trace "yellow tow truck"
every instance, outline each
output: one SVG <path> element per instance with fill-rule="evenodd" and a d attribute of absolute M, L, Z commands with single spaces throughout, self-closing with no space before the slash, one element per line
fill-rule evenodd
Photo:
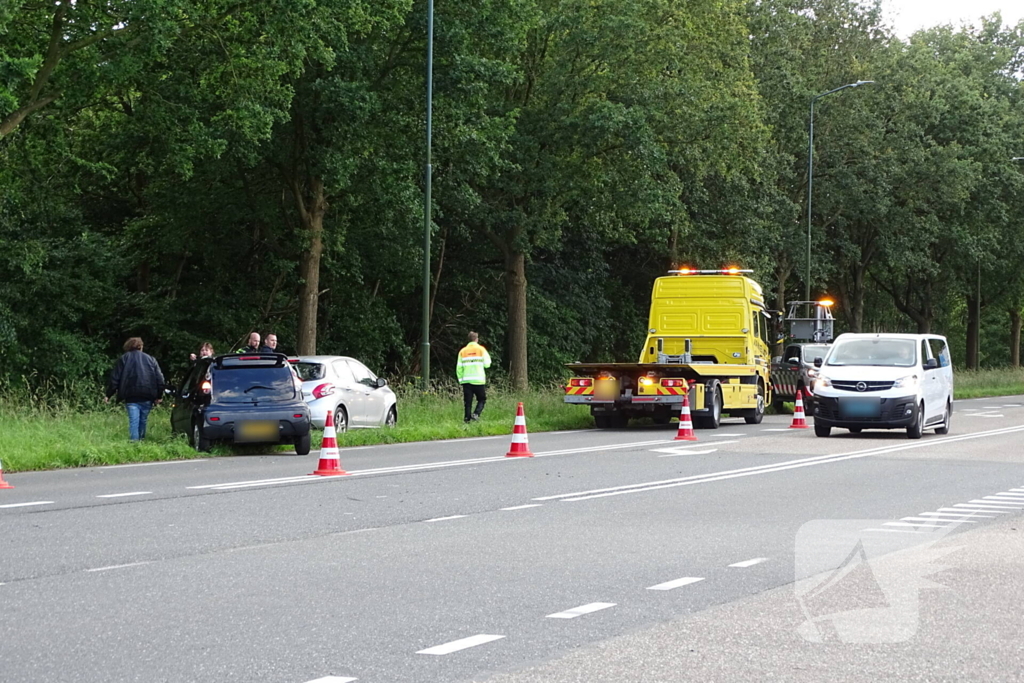
<path fill-rule="evenodd" d="M 684 394 L 688 396 L 695 428 L 717 429 L 723 416 L 742 417 L 750 424 L 760 423 L 771 398 L 769 333 L 772 314 L 765 305 L 761 286 L 748 276 L 752 271 L 732 267 L 716 270 L 681 268 L 655 280 L 652 295 L 647 338 L 636 363 L 574 363 L 567 366 L 574 375 L 565 386 L 565 403 L 589 405 L 598 428 L 624 428 L 631 418 L 651 417 L 656 424 L 665 424 L 679 415 Z"/>

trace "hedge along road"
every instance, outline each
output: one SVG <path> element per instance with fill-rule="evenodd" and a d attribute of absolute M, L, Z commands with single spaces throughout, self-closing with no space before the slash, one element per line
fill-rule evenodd
<path fill-rule="evenodd" d="M 291 456 L 247 456 L 173 463 L 18 474 L 0 504 L 39 503 L 0 509 L 0 533 L 10 551 L 0 555 L 0 581 L 5 603 L 0 654 L 12 679 L 124 680 L 147 675 L 183 680 L 228 678 L 307 681 L 331 675 L 362 680 L 484 680 L 490 671 L 515 668 L 619 634 L 791 582 L 794 538 L 802 523 L 821 518 L 879 518 L 878 524 L 921 515 L 977 514 L 958 528 L 1017 513 L 1024 506 L 1017 444 L 1024 429 L 1024 400 L 960 402 L 951 435 L 910 441 L 897 431 L 817 438 L 808 430 L 789 430 L 787 417 L 770 417 L 760 426 L 731 421 L 715 432 L 700 431 L 698 443 L 672 442 L 672 429 L 653 428 L 530 436 L 535 458 L 505 459 L 508 437 L 342 450 L 342 463 L 352 477 L 308 478 L 316 460 Z"/>

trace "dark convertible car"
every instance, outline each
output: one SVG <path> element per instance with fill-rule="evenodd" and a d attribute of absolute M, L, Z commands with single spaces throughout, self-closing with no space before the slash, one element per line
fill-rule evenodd
<path fill-rule="evenodd" d="M 209 451 L 214 442 L 272 444 L 281 443 L 294 444 L 297 455 L 307 455 L 311 449 L 310 418 L 309 409 L 302 397 L 301 384 L 283 354 L 229 354 L 197 361 L 180 387 L 174 391 L 171 418 L 173 432 L 187 435 L 192 446 L 199 451 Z"/>

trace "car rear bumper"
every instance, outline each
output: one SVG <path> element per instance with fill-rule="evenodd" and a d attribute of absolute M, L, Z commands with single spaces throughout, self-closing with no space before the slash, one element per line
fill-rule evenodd
<path fill-rule="evenodd" d="M 914 395 L 880 399 L 881 405 L 880 414 L 876 417 L 853 418 L 842 414 L 840 407 L 841 397 L 825 396 L 819 394 L 814 397 L 814 408 L 813 415 L 815 424 L 826 426 L 844 428 L 855 427 L 873 429 L 887 429 L 904 428 L 913 424 L 918 419 L 919 405 L 918 398 Z"/>
<path fill-rule="evenodd" d="M 310 433 L 311 422 L 309 410 L 304 405 L 278 409 L 237 411 L 228 409 L 207 409 L 204 415 L 203 438 L 215 441 L 229 441 L 237 443 L 264 443 L 291 442 Z M 262 423 L 276 426 L 276 437 L 262 439 L 243 436 L 240 432 L 245 423 Z M 298 418 L 293 416 L 302 415 Z"/>

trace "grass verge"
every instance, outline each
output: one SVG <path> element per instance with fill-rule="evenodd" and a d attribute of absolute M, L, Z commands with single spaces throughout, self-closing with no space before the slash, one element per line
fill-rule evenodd
<path fill-rule="evenodd" d="M 0 458 L 5 472 L 11 472 L 182 459 L 197 457 L 183 436 L 172 436 L 170 429 L 170 409 L 166 405 L 157 407 L 150 413 L 146 440 L 138 445 L 128 442 L 126 417 L 123 408 L 98 404 L 84 408 L 65 406 L 39 408 L 37 403 L 21 403 L 5 398 L 0 400 Z M 450 388 L 427 396 L 412 391 L 399 398 L 399 425 L 393 429 L 357 429 L 338 436 L 340 447 L 510 434 L 518 401 L 524 402 L 530 432 L 581 428 L 592 426 L 587 407 L 564 405 L 561 390 L 553 389 L 535 389 L 516 394 L 505 390 L 491 391 L 481 421 L 464 424 L 461 394 Z M 267 452 L 267 447 L 236 450 L 225 445 L 217 445 L 211 455 L 225 455 L 244 452 Z M 320 432 L 314 432 L 313 449 L 319 448 Z M 278 450 L 292 450 L 283 446 Z"/>

